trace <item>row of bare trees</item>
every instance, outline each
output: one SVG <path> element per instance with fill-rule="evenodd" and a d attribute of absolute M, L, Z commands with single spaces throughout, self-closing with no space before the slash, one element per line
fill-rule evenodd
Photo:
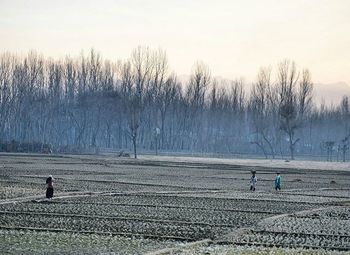
<path fill-rule="evenodd" d="M 311 117 L 312 105 L 312 96 L 313 86 L 310 74 L 307 69 L 298 72 L 294 63 L 289 61 L 284 61 L 279 64 L 278 68 L 276 81 L 272 83 L 271 76 L 271 69 L 261 69 L 258 75 L 257 82 L 253 84 L 250 96 L 249 107 L 251 115 L 252 125 L 255 131 L 256 138 L 253 142 L 262 150 L 265 156 L 267 156 L 267 149 L 274 158 L 276 154 L 277 143 L 281 141 L 281 136 L 287 140 L 291 158 L 294 159 L 295 148 L 300 139 L 298 136 L 297 131 L 306 125 L 309 117 Z"/>
<path fill-rule="evenodd" d="M 271 68 L 261 68 L 251 90 L 247 91 L 242 80 L 230 81 L 213 79 L 209 67 L 200 62 L 195 64 L 188 81 L 182 81 L 170 70 L 166 53 L 162 50 L 153 50 L 146 47 L 137 47 L 128 60 L 113 62 L 103 59 L 100 54 L 93 50 L 87 55 L 82 55 L 78 58 L 67 57 L 60 60 L 47 58 L 34 52 L 22 57 L 7 53 L 0 55 L 0 139 L 2 143 L 9 142 L 50 144 L 55 151 L 72 150 L 82 151 L 87 148 L 97 148 L 101 147 L 133 150 L 136 158 L 138 148 L 145 151 L 159 148 L 164 151 L 211 153 L 237 153 L 262 154 L 266 157 L 289 156 L 293 159 L 295 154 L 302 155 L 318 155 L 330 153 L 322 145 L 326 141 L 333 141 L 340 144 L 350 133 L 350 113 L 347 96 L 335 107 L 316 107 L 312 102 L 312 93 L 313 87 L 310 74 L 307 69 L 299 71 L 294 63 L 286 60 L 280 63 L 274 72 Z M 160 134 L 155 134 L 155 129 L 160 130 Z"/>

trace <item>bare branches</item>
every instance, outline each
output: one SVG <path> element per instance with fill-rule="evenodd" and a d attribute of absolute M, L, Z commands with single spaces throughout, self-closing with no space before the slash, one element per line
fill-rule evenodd
<path fill-rule="evenodd" d="M 308 69 L 303 69 L 302 74 L 299 84 L 298 97 L 299 113 L 301 118 L 305 116 L 304 115 L 309 113 L 311 109 L 312 105 L 312 99 L 313 85 L 311 79 L 311 75 Z"/>
<path fill-rule="evenodd" d="M 294 152 L 296 143 L 300 140 L 299 138 L 295 139 L 295 133 L 297 129 L 300 129 L 303 123 L 305 115 L 311 106 L 312 94 L 312 83 L 310 74 L 308 70 L 303 70 L 302 73 L 301 80 L 299 73 L 296 69 L 295 63 L 286 60 L 279 65 L 278 73 L 277 90 L 279 101 L 280 124 L 280 128 L 286 133 L 288 137 L 291 159 L 294 159 Z M 299 89 L 297 86 L 299 81 Z"/>
<path fill-rule="evenodd" d="M 246 85 L 242 79 L 230 81 L 212 77 L 209 67 L 201 62 L 195 64 L 189 77 L 178 76 L 170 71 L 166 52 L 160 49 L 154 50 L 147 47 L 138 47 L 132 53 L 129 59 L 115 63 L 103 59 L 99 53 L 93 50 L 76 58 L 67 57 L 61 60 L 46 58 L 34 52 L 22 57 L 18 57 L 9 53 L 0 55 L 0 140 L 6 142 L 13 140 L 26 143 L 37 142 L 42 144 L 50 143 L 55 152 L 69 149 L 75 152 L 103 147 L 133 150 L 136 157 L 139 149 L 148 150 L 158 148 L 170 151 L 192 151 L 210 153 L 260 153 L 270 157 L 283 157 L 286 153 L 311 154 L 324 153 L 320 143 L 324 141 L 334 141 L 344 160 L 348 151 L 344 145 L 348 143 L 345 139 L 350 133 L 350 111 L 349 100 L 346 96 L 338 106 L 316 108 L 312 103 L 313 87 L 310 72 L 306 69 L 299 72 L 294 63 L 286 60 L 280 63 L 274 73 L 272 68 L 263 68 L 259 71 L 250 93 L 246 93 Z M 160 131 L 158 139 L 154 145 L 154 133 L 156 129 Z"/>
<path fill-rule="evenodd" d="M 187 90 L 187 97 L 192 99 L 192 106 L 196 108 L 199 107 L 203 106 L 206 92 L 209 85 L 211 81 L 211 74 L 208 66 L 206 65 L 202 62 L 197 62 L 193 68 L 189 84 Z"/>

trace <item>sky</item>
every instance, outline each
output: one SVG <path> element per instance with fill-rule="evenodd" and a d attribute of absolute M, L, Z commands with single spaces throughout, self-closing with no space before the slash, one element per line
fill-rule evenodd
<path fill-rule="evenodd" d="M 25 54 L 30 50 L 35 50 L 45 55 L 60 58 L 66 55 L 77 56 L 94 48 L 105 58 L 115 61 L 128 58 L 134 48 L 140 45 L 166 50 L 171 69 L 180 75 L 189 74 L 195 62 L 202 61 L 208 65 L 213 75 L 229 79 L 243 78 L 247 81 L 254 81 L 260 67 L 269 66 L 275 69 L 279 62 L 285 59 L 294 60 L 299 68 L 307 68 L 311 71 L 313 82 L 321 83 L 345 82 L 350 85 L 350 0 L 179 0 L 94 0 L 0 0 L 0 52 L 8 51 L 19 54 Z"/>

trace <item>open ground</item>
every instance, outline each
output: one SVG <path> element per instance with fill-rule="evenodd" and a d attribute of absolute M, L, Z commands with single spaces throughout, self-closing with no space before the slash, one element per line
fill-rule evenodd
<path fill-rule="evenodd" d="M 7 254 L 257 254 L 349 254 L 350 244 L 350 172 L 347 163 L 326 164 L 315 162 L 294 162 L 255 160 L 236 160 L 160 157 L 145 156 L 138 160 L 117 158 L 112 156 L 66 155 L 0 154 L 0 254 Z M 45 179 L 51 173 L 56 180 L 54 197 L 50 202 L 45 199 Z M 258 183 L 257 192 L 249 192 L 248 184 L 252 168 L 257 171 Z M 273 181 L 277 171 L 282 173 L 282 191 L 276 192 L 273 188 Z"/>

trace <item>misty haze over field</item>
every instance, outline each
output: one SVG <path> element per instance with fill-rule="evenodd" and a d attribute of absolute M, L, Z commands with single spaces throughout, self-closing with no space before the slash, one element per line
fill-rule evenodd
<path fill-rule="evenodd" d="M 23 58 L 6 52 L 0 56 L 1 113 L 0 135 L 2 143 L 2 150 L 27 152 L 31 151 L 80 152 L 94 151 L 98 153 L 101 148 L 131 151 L 137 156 L 137 151 L 145 152 L 154 151 L 192 153 L 261 155 L 267 158 L 289 157 L 293 160 L 295 155 L 307 157 L 317 157 L 322 156 L 332 161 L 333 154 L 339 160 L 346 160 L 349 146 L 350 112 L 349 100 L 343 88 L 347 85 L 340 86 L 342 97 L 332 104 L 321 104 L 315 100 L 313 84 L 310 71 L 306 69 L 299 69 L 293 61 L 283 59 L 275 68 L 263 67 L 258 71 L 256 80 L 250 84 L 241 79 L 229 80 L 215 78 L 208 66 L 202 62 L 195 63 L 188 79 L 180 78 L 170 69 L 166 52 L 162 49 L 154 50 L 148 47 L 139 46 L 132 51 L 130 58 L 124 61 L 113 62 L 103 59 L 99 53 L 92 49 L 89 54 L 75 58 L 67 57 L 61 60 L 56 60 L 31 52 Z M 326 85 L 317 85 L 319 93 Z M 329 98 L 330 93 L 324 90 Z M 334 88 L 330 91 L 338 93 Z"/>
<path fill-rule="evenodd" d="M 148 1 L 102 1 L 98 4 L 91 0 L 64 1 L 57 2 L 38 0 L 32 1 L 6 0 L 0 2 L 0 106 L 0 142 L 2 151 L 43 152 L 78 152 L 123 151 L 137 155 L 137 151 L 152 153 L 181 153 L 239 155 L 272 158 L 294 158 L 295 156 L 346 161 L 349 153 L 350 123 L 349 32 L 348 34 L 350 2 L 342 0 L 279 1 L 275 0 L 255 1 L 221 1 L 217 5 L 210 1 L 181 1 L 172 2 L 156 0 Z"/>
<path fill-rule="evenodd" d="M 0 254 L 110 254 L 187 254 L 268 255 L 277 254 L 350 255 L 350 0 L 126 0 L 0 0 Z"/>

